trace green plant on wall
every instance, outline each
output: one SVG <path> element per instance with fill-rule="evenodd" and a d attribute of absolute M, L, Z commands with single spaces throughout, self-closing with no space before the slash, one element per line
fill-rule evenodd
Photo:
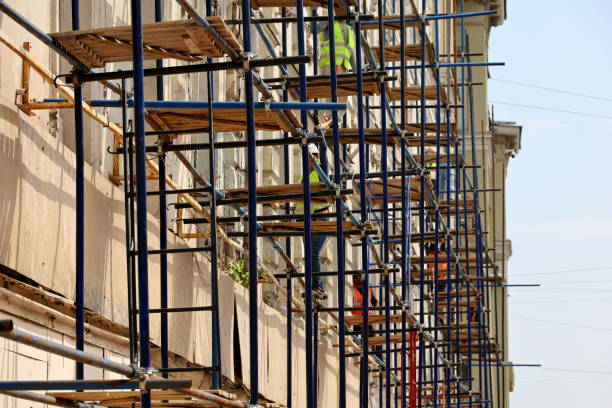
<path fill-rule="evenodd" d="M 249 272 L 245 268 L 245 264 L 244 259 L 237 260 L 232 262 L 232 260 L 228 258 L 226 261 L 227 270 L 225 271 L 232 279 L 246 288 L 248 288 L 249 284 Z M 258 272 L 258 278 L 261 279 L 262 277 L 262 272 L 260 269 Z"/>
<path fill-rule="evenodd" d="M 240 284 L 245 287 L 248 287 L 249 281 L 249 273 L 245 269 L 245 264 L 243 259 L 232 262 L 229 258 L 226 263 L 227 263 L 227 268 L 226 272 L 232 279 Z"/>

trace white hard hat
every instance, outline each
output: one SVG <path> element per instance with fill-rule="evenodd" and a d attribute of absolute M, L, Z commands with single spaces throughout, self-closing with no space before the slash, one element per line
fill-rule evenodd
<path fill-rule="evenodd" d="M 308 144 L 308 153 L 312 155 L 319 155 L 319 151 L 316 145 L 317 144 Z"/>

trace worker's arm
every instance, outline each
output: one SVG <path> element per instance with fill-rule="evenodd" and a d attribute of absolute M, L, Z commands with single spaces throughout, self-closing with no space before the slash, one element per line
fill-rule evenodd
<path fill-rule="evenodd" d="M 324 21 L 322 22 L 318 22 L 315 24 L 314 22 L 310 24 L 310 29 L 311 33 L 316 35 L 317 34 L 328 30 L 328 22 Z"/>
<path fill-rule="evenodd" d="M 355 53 L 356 54 L 355 52 L 352 52 L 350 56 L 349 62 L 352 70 L 354 72 L 356 72 L 357 68 Z"/>
<path fill-rule="evenodd" d="M 353 72 L 356 72 L 357 68 L 356 59 L 355 54 L 356 56 L 356 50 L 352 50 L 351 55 L 350 53 L 349 63 Z M 345 44 L 350 44 L 350 39 L 348 38 L 349 32 L 348 30 L 343 30 L 344 40 L 345 40 Z M 353 31 L 350 32 L 353 33 Z"/>

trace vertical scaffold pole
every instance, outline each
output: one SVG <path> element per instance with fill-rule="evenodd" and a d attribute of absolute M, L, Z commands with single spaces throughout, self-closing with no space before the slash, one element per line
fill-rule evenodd
<path fill-rule="evenodd" d="M 257 288 L 258 273 L 257 234 L 257 194 L 256 190 L 257 176 L 257 163 L 254 112 L 253 75 L 252 70 L 245 70 L 245 77 L 246 114 L 247 128 L 247 169 L 248 191 L 248 208 L 249 278 L 249 327 L 250 349 L 250 404 L 255 406 L 258 402 L 258 315 L 257 303 L 258 299 Z M 242 0 L 243 37 L 244 51 L 243 58 L 248 58 L 252 51 L 251 38 L 250 0 Z"/>
<path fill-rule="evenodd" d="M 158 166 L 159 170 L 158 181 L 159 194 L 160 220 L 160 247 L 161 251 L 160 256 L 160 305 L 162 309 L 168 309 L 168 284 L 167 255 L 164 250 L 167 249 L 167 222 L 166 199 L 166 194 L 162 193 L 166 190 L 166 169 L 165 160 L 166 156 L 163 151 L 158 160 Z M 161 368 L 168 368 L 168 313 L 163 312 L 160 314 L 161 342 Z M 156 94 L 157 100 L 164 100 L 164 79 L 161 75 L 156 77 Z M 162 0 L 155 0 L 155 22 L 161 22 L 163 18 L 163 13 Z M 163 60 L 157 58 L 156 63 L 157 68 L 163 68 Z M 162 376 L 168 379 L 168 373 L 163 371 Z"/>
<path fill-rule="evenodd" d="M 426 179 L 423 172 L 420 178 L 419 222 L 420 244 L 420 274 L 419 297 L 419 321 L 422 326 L 425 322 L 424 306 L 425 290 L 424 286 L 425 274 L 425 266 L 424 262 L 425 252 L 425 242 L 424 238 L 425 226 L 425 213 L 424 215 Z M 421 46 L 420 85 L 420 160 L 421 171 L 425 171 L 425 124 L 426 120 L 425 79 L 426 51 L 426 22 L 423 18 L 421 25 L 421 37 L 420 42 Z M 423 407 L 423 384 L 426 380 L 426 374 L 424 368 L 425 360 L 424 336 L 422 330 L 419 334 L 419 358 L 418 404 L 419 408 Z M 426 15 L 426 0 L 422 0 L 421 9 L 421 16 Z"/>
<path fill-rule="evenodd" d="M 75 298 L 76 316 L 75 328 L 76 346 L 77 350 L 84 350 L 84 256 L 84 151 L 83 128 L 83 114 L 81 106 L 83 101 L 81 85 L 77 83 L 74 89 L 75 141 L 76 165 L 76 176 L 75 174 L 76 187 L 75 191 L 76 197 L 76 257 Z M 80 15 L 79 0 L 72 0 L 72 30 L 80 30 Z M 76 363 L 76 379 L 84 379 L 84 368 L 82 363 Z"/>
<path fill-rule="evenodd" d="M 308 146 L 305 138 L 308 133 L 308 113 L 306 109 L 301 110 L 302 135 L 303 139 L 302 145 L 302 169 L 304 212 L 304 244 L 305 300 L 305 321 L 306 353 L 306 404 L 307 408 L 314 408 L 314 385 L 313 380 L 314 376 L 313 365 L 313 313 L 312 290 L 312 269 L 311 214 L 310 190 L 309 175 L 309 157 Z M 303 0 L 297 0 L 296 6 L 297 10 L 297 25 L 298 55 L 305 55 L 305 38 L 304 13 Z M 300 102 L 307 102 L 306 72 L 306 68 L 305 64 L 299 64 L 299 82 Z"/>
<path fill-rule="evenodd" d="M 287 284 L 287 301 L 286 305 L 287 321 L 287 364 L 286 368 L 287 388 L 287 408 L 292 408 L 292 396 L 293 392 L 292 371 L 293 352 L 292 344 L 293 318 L 292 311 L 293 307 L 292 300 L 292 280 L 289 274 L 286 280 Z M 284 184 L 290 184 L 289 157 L 289 144 L 283 145 L 284 167 Z M 283 21 L 282 26 L 282 57 L 287 57 L 287 23 Z M 291 237 L 286 237 L 286 254 L 289 259 L 291 256 Z M 284 102 L 288 102 L 288 91 L 283 88 L 282 97 Z M 285 214 L 290 214 L 290 203 L 285 203 Z M 287 16 L 287 9 L 284 6 L 281 13 L 284 20 Z M 284 131 L 284 138 L 289 139 L 289 133 Z M 287 273 L 291 273 L 289 269 Z"/>
<path fill-rule="evenodd" d="M 133 285 L 133 276 L 134 270 L 132 249 L 133 241 L 133 200 L 132 192 L 133 178 L 131 169 L 132 139 L 127 137 L 127 127 L 128 121 L 126 80 L 124 77 L 121 82 L 122 117 L 123 141 L 124 150 L 123 155 L 123 163 L 124 175 L 123 179 L 124 185 L 124 201 L 126 241 L 126 264 L 127 280 L 128 302 L 129 353 L 130 363 L 134 365 L 137 353 L 136 349 L 137 341 L 135 337 L 136 325 L 134 320 L 133 305 L 134 299 L 132 295 L 134 290 Z"/>
<path fill-rule="evenodd" d="M 360 176 L 359 180 L 360 204 L 360 223 L 362 227 L 361 236 L 361 262 L 364 275 L 363 279 L 362 314 L 362 336 L 361 340 L 362 354 L 360 368 L 360 386 L 359 390 L 360 394 L 359 403 L 360 408 L 368 407 L 368 321 L 369 299 L 369 279 L 368 238 L 365 226 L 367 221 L 366 202 L 366 173 L 367 169 L 366 164 L 366 149 L 364 133 L 364 114 L 363 91 L 362 54 L 361 25 L 360 20 L 356 20 L 354 26 L 356 60 L 357 70 L 356 74 L 357 82 L 358 143 L 359 147 L 359 172 Z M 359 13 L 359 3 L 355 8 L 355 13 Z"/>
<path fill-rule="evenodd" d="M 451 213 L 452 209 L 451 204 L 451 174 L 450 137 L 451 129 L 450 110 L 447 106 L 446 111 L 446 166 L 447 174 L 445 190 L 447 191 L 446 196 L 447 205 L 446 210 L 446 227 L 451 229 Z M 447 314 L 446 313 L 448 329 L 446 331 L 447 339 L 451 340 L 451 325 L 452 321 L 451 308 L 451 296 L 452 286 L 451 281 L 452 275 L 451 264 L 452 242 L 450 233 L 447 230 L 445 239 L 447 263 L 446 272 L 446 282 L 445 286 L 446 290 Z M 451 381 L 450 370 L 447 369 L 445 376 L 446 382 L 446 400 L 451 401 Z M 452 361 L 451 354 L 451 346 L 449 343 L 447 358 Z M 459 322 L 455 321 L 457 327 L 459 327 Z M 457 273 L 455 279 L 458 279 Z M 449 102 L 447 98 L 447 103 Z"/>
<path fill-rule="evenodd" d="M 440 198 L 440 183 L 441 179 L 440 158 L 441 124 L 441 108 L 440 99 L 441 95 L 440 84 L 440 72 L 438 68 L 440 62 L 439 43 L 439 21 L 435 19 L 435 62 L 434 75 L 436 79 L 436 109 L 435 113 L 436 121 L 436 164 L 435 162 L 436 176 L 435 193 L 437 202 Z M 438 326 L 439 304 L 438 300 L 439 284 L 439 257 L 440 225 L 440 211 L 436 208 L 435 215 L 434 267 L 434 309 L 433 322 L 434 326 Z M 439 378 L 438 367 L 438 355 L 434 349 L 433 358 L 433 407 L 437 408 L 438 404 L 438 382 Z M 434 0 L 434 13 L 438 15 L 438 0 Z M 438 330 L 434 330 L 434 342 L 437 343 L 439 338 Z"/>
<path fill-rule="evenodd" d="M 383 81 L 379 82 L 381 107 L 380 111 L 381 119 L 381 131 L 382 135 L 381 158 L 382 184 L 383 196 L 382 209 L 383 234 L 382 247 L 384 268 L 388 267 L 389 259 L 389 216 L 388 209 L 389 205 L 388 190 L 388 162 L 387 127 L 387 111 L 384 107 L 386 100 L 386 87 L 383 76 Z M 391 300 L 390 289 L 390 278 L 389 273 L 385 273 L 383 277 L 384 292 L 385 320 L 384 328 L 385 332 L 385 404 L 387 408 L 391 408 L 391 342 L 390 309 Z M 379 64 L 381 71 L 385 68 L 384 48 L 385 46 L 385 30 L 383 22 L 385 12 L 384 1 L 379 0 L 377 5 L 378 13 L 378 39 L 380 52 L 379 53 Z M 364 292 L 364 297 L 369 300 L 368 292 Z"/>
<path fill-rule="evenodd" d="M 401 328 L 401 356 L 400 360 L 401 368 L 401 408 L 407 408 L 407 361 L 406 357 L 407 351 L 406 343 L 407 339 L 407 317 L 406 306 L 408 302 L 409 278 L 408 262 L 409 254 L 407 235 L 409 207 L 408 201 L 406 173 L 406 149 L 407 149 L 405 136 L 406 122 L 406 104 L 405 97 L 406 75 L 405 47 L 406 43 L 405 12 L 405 0 L 399 0 L 400 15 L 400 128 L 402 133 L 400 151 L 401 173 L 401 287 L 402 313 Z"/>
<path fill-rule="evenodd" d="M 485 336 L 484 323 L 482 315 L 483 306 L 482 300 L 485 293 L 483 259 L 482 256 L 482 228 L 478 211 L 480 207 L 479 193 L 478 192 L 479 186 L 478 171 L 476 167 L 473 167 L 473 171 L 474 183 L 473 188 L 474 206 L 475 214 L 474 214 L 476 234 L 476 257 L 478 282 L 477 286 L 479 291 L 477 306 L 478 338 L 479 362 L 479 386 L 482 399 L 482 389 L 484 386 L 484 400 L 489 401 L 489 395 L 487 361 L 487 347 L 484 346 L 484 342 L 488 342 Z M 472 83 L 472 68 L 468 66 L 468 89 L 470 112 L 470 127 L 472 163 L 476 166 L 477 162 L 475 129 L 474 116 L 474 107 Z M 470 50 L 469 45 L 469 38 L 466 38 L 466 50 L 468 54 L 467 62 L 470 62 L 469 54 Z"/>
<path fill-rule="evenodd" d="M 209 177 L 211 186 L 210 199 L 210 220 L 211 270 L 211 292 L 212 314 L 212 389 L 223 389 L 220 331 L 219 282 L 217 236 L 217 208 L 215 188 L 216 186 L 216 161 L 215 138 L 213 114 L 214 86 L 213 78 L 214 72 L 206 72 L 207 84 L 207 91 L 209 126 Z M 206 0 L 206 15 L 210 17 L 213 13 L 213 9 L 212 0 Z M 211 63 L 212 59 L 208 57 L 207 62 Z"/>
<path fill-rule="evenodd" d="M 471 294 L 470 272 L 469 249 L 469 235 L 467 209 L 467 177 L 466 170 L 462 168 L 462 182 L 463 210 L 465 249 L 466 268 L 465 271 L 467 277 L 466 285 L 467 311 L 467 370 L 471 388 L 473 383 L 472 370 L 472 347 L 471 300 L 470 302 Z M 461 17 L 460 31 L 461 41 L 461 100 L 464 106 L 461 110 L 462 116 L 461 120 L 462 126 L 462 149 L 463 159 L 466 155 L 466 109 L 465 90 L 466 78 L 464 65 L 465 61 L 466 46 L 465 41 L 466 34 L 465 25 L 465 18 Z M 468 401 L 469 407 L 473 408 L 473 397 L 470 393 Z M 461 0 L 461 15 L 465 10 L 465 1 Z M 460 294 L 457 293 L 457 300 Z M 458 306 L 460 301 L 457 301 Z"/>
<path fill-rule="evenodd" d="M 343 227 L 343 202 L 341 196 L 337 195 L 335 204 L 336 210 L 336 220 L 337 232 L 336 236 L 337 248 L 337 269 L 338 317 L 339 357 L 339 408 L 346 408 L 346 364 L 345 311 L 345 247 Z M 328 24 L 330 57 L 331 93 L 331 98 L 333 103 L 338 102 L 337 88 L 336 53 L 335 42 L 332 38 L 335 29 L 334 10 L 334 1 L 328 1 Z M 334 182 L 337 189 L 341 188 L 341 166 L 340 157 L 341 151 L 339 137 L 339 120 L 337 110 L 332 110 L 332 124 L 334 153 Z M 356 97 L 360 98 L 360 94 Z"/>
<path fill-rule="evenodd" d="M 141 0 L 131 0 L 132 23 L 134 88 L 134 129 L 136 149 L 137 204 L 137 214 L 138 238 L 137 242 L 138 252 L 138 289 L 140 336 L 140 366 L 145 369 L 150 368 L 149 317 L 148 269 L 147 231 L 147 221 L 145 147 L 144 92 L 143 60 L 142 17 Z M 141 400 L 143 408 L 151 408 L 151 393 L 142 391 Z"/>

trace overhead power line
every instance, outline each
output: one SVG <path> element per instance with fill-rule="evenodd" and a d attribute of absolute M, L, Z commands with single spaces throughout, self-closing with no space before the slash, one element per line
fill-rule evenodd
<path fill-rule="evenodd" d="M 517 380 L 516 383 L 532 383 L 545 382 L 574 380 L 587 379 L 594 377 L 598 377 L 601 375 L 597 374 L 588 374 L 590 375 L 586 375 L 567 377 L 552 377 L 540 379 Z"/>
<path fill-rule="evenodd" d="M 502 79 L 496 78 L 490 78 L 496 81 L 527 87 L 537 89 L 553 92 L 582 97 L 603 101 L 612 102 L 612 99 L 598 96 L 585 94 L 571 91 L 564 90 L 553 88 L 544 87 L 536 85 L 519 82 Z"/>
<path fill-rule="evenodd" d="M 597 271 L 612 270 L 612 266 L 609 266 L 605 267 L 586 268 L 580 269 L 574 269 L 554 271 L 546 272 L 526 273 L 520 274 L 512 274 L 512 276 L 523 276 L 544 275 L 555 274 L 574 273 L 578 272 Z"/>
<path fill-rule="evenodd" d="M 589 370 L 578 369 L 566 368 L 557 368 L 541 367 L 542 370 L 555 371 L 567 372 L 580 373 L 594 374 L 607 375 L 612 375 L 612 371 Z"/>
<path fill-rule="evenodd" d="M 507 102 L 490 100 L 489 102 L 492 103 L 511 106 L 532 109 L 549 111 L 583 116 L 600 118 L 612 120 L 612 116 L 596 114 L 592 113 L 585 112 L 581 112 L 566 110 L 548 107 L 529 105 L 519 104 Z"/>
<path fill-rule="evenodd" d="M 509 316 L 516 319 L 532 321 L 542 323 L 572 327 L 588 329 L 597 330 L 608 331 L 612 331 L 612 328 L 598 327 L 583 325 L 574 324 L 562 322 L 544 320 L 512 315 Z"/>
<path fill-rule="evenodd" d="M 510 302 L 514 305 L 523 304 L 538 304 L 553 303 L 557 303 L 560 305 L 565 305 L 566 303 L 577 302 L 587 302 L 600 301 L 604 301 L 612 299 L 612 297 L 605 297 L 601 298 L 591 298 L 569 299 L 565 299 L 549 300 L 539 301 L 517 302 Z"/>

